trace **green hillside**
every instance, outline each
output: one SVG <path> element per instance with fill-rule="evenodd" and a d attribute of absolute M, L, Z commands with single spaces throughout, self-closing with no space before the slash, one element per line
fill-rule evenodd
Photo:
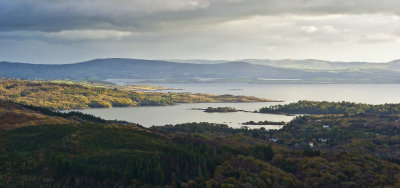
<path fill-rule="evenodd" d="M 268 131 L 264 129 L 232 129 L 227 126 L 205 123 L 192 123 L 154 127 L 147 129 L 131 124 L 120 124 L 112 122 L 100 123 L 85 121 L 66 124 L 28 125 L 10 130 L 0 130 L 0 187 L 166 187 L 338 187 L 396 187 L 400 185 L 400 156 L 397 151 L 400 143 L 400 132 L 399 115 L 393 114 L 384 116 L 376 115 L 324 115 L 299 117 L 280 130 Z M 4 111 L 12 109 L 13 105 L 2 105 Z M 54 117 L 69 118 L 73 117 L 62 117 L 58 114 L 50 114 Z M 42 111 L 35 112 L 46 116 Z"/>
<path fill-rule="evenodd" d="M 14 80 L 10 79 L 0 79 L 0 99 L 29 105 L 45 107 L 53 109 L 69 109 L 92 108 L 128 107 L 137 106 L 153 106 L 172 105 L 180 103 L 207 103 L 230 102 L 272 102 L 273 100 L 243 96 L 224 95 L 196 94 L 171 92 L 167 93 L 155 92 L 147 92 L 131 91 L 120 86 L 116 87 L 100 85 L 84 85 L 79 82 L 64 82 L 42 81 Z"/>
<path fill-rule="evenodd" d="M 387 63 L 340 62 L 330 62 L 314 60 L 258 60 L 224 61 L 216 63 L 210 63 L 206 60 L 195 63 L 189 60 L 180 63 L 168 61 L 136 59 L 112 58 L 108 59 L 96 59 L 84 62 L 69 64 L 39 64 L 0 62 L 0 77 L 12 78 L 29 79 L 56 80 L 61 79 L 78 80 L 82 81 L 93 80 L 99 81 L 109 79 L 133 79 L 148 80 L 158 82 L 176 82 L 180 83 L 185 82 L 237 82 L 260 83 L 393 83 L 400 83 L 399 70 L 399 63 L 395 61 Z"/>

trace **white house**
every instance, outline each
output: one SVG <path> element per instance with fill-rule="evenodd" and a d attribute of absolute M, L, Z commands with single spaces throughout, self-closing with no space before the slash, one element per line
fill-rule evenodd
<path fill-rule="evenodd" d="M 279 138 L 274 138 L 276 137 L 272 138 L 269 140 L 275 142 L 279 141 Z"/>
<path fill-rule="evenodd" d="M 327 142 L 327 138 L 319 138 L 319 141 L 323 142 Z"/>

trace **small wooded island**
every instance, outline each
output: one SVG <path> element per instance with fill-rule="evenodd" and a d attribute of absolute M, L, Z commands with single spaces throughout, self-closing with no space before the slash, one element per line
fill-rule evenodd
<path fill-rule="evenodd" d="M 283 121 L 279 122 L 270 121 L 266 120 L 267 121 L 258 121 L 260 122 L 249 121 L 241 124 L 246 125 L 286 125 L 287 123 Z"/>
<path fill-rule="evenodd" d="M 217 112 L 224 113 L 229 112 L 238 112 L 238 110 L 232 107 L 218 107 L 216 108 L 212 107 L 208 107 L 208 108 L 203 111 L 206 112 L 210 113 Z"/>

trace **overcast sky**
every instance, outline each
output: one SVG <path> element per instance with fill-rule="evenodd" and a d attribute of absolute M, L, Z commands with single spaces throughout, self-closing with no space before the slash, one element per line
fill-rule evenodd
<path fill-rule="evenodd" d="M 0 61 L 10 61 L 36 63 L 70 63 L 99 58 L 117 57 L 128 58 L 163 59 L 229 59 L 318 59 L 336 61 L 358 61 L 385 62 L 400 58 L 400 0 L 395 0 L 0 0 Z"/>

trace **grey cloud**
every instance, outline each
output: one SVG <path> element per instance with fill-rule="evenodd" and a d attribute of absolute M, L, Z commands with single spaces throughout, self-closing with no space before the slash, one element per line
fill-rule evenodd
<path fill-rule="evenodd" d="M 174 59 L 185 58 L 237 59 L 254 58 L 315 58 L 346 61 L 353 60 L 386 61 L 398 58 L 398 50 L 400 46 L 400 18 L 399 13 L 400 1 L 388 0 L 279 0 L 0 0 L 0 60 L 7 60 L 42 63 L 68 63 L 97 58 L 117 57 L 159 59 L 170 58 Z"/>
<path fill-rule="evenodd" d="M 32 31 L 16 31 L 0 32 L 0 39 L 11 39 L 20 41 L 27 40 L 34 40 L 45 41 L 49 43 L 76 43 L 74 42 L 80 43 L 94 41 L 100 42 L 103 41 L 112 41 L 112 40 L 116 41 L 121 40 L 134 35 L 134 33 L 126 31 L 108 30 L 65 30 L 61 31 L 54 32 Z"/>
<path fill-rule="evenodd" d="M 158 29 L 164 25 L 172 24 L 176 23 L 178 28 L 180 22 L 184 23 L 201 24 L 231 20 L 249 16 L 264 15 L 274 15 L 289 14 L 293 15 L 334 14 L 361 14 L 370 13 L 399 14 L 400 1 L 396 0 L 282 0 L 161 0 L 11 0 L 0 0 L 0 30 L 5 31 L 25 30 L 48 31 L 53 31 L 84 29 L 148 30 Z"/>

